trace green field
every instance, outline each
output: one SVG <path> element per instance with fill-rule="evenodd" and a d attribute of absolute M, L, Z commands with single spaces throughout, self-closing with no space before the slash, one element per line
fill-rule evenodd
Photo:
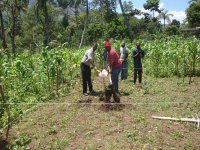
<path fill-rule="evenodd" d="M 0 77 L 6 99 L 6 103 L 0 97 L 0 133 L 4 138 L 8 115 L 6 108 L 9 108 L 10 116 L 10 120 L 12 123 L 12 129 L 10 130 L 9 143 L 8 148 L 13 149 L 86 149 L 167 149 L 173 148 L 180 149 L 200 149 L 199 143 L 200 136 L 195 124 L 188 123 L 154 120 L 150 116 L 155 115 L 170 117 L 181 117 L 185 118 L 190 117 L 195 114 L 199 115 L 200 105 L 200 77 L 200 50 L 199 39 L 195 38 L 186 39 L 182 37 L 176 37 L 167 37 L 152 41 L 141 40 L 141 45 L 146 54 L 144 60 L 144 72 L 143 83 L 141 86 L 133 85 L 132 78 L 132 64 L 131 51 L 129 55 L 129 79 L 125 81 L 120 81 L 120 92 L 121 102 L 126 104 L 116 110 L 111 110 L 103 107 L 99 99 L 104 92 L 104 86 L 101 78 L 97 77 L 96 73 L 93 70 L 93 81 L 94 87 L 97 92 L 97 96 L 86 97 L 82 96 L 80 69 L 80 61 L 87 47 L 79 50 L 69 49 L 62 46 L 53 49 L 45 48 L 36 53 L 24 52 L 15 56 L 1 52 L 0 55 Z M 96 63 L 98 68 L 102 70 L 103 62 L 103 42 L 102 40 L 96 53 Z M 120 41 L 110 41 L 114 48 L 119 52 Z M 131 50 L 135 47 L 134 44 L 127 43 L 129 49 Z M 89 103 L 85 105 L 79 102 L 84 102 Z"/>
<path fill-rule="evenodd" d="M 32 109 L 29 113 L 22 116 L 19 122 L 12 127 L 11 132 L 10 139 L 13 147 L 10 149 L 64 149 L 97 150 L 144 149 L 199 149 L 200 147 L 199 141 L 200 137 L 199 131 L 196 124 L 184 122 L 176 122 L 165 120 L 156 120 L 152 119 L 152 115 L 181 118 L 190 118 L 195 114 L 200 115 L 199 111 L 200 109 L 200 85 L 200 78 L 198 77 L 193 78 L 192 84 L 184 83 L 177 85 L 177 78 L 153 78 L 145 75 L 143 88 L 133 84 L 131 76 L 127 81 L 120 82 L 120 92 L 121 102 L 126 104 L 118 110 L 111 110 L 104 108 L 99 100 L 99 96 L 103 93 L 102 79 L 98 77 L 93 77 L 94 89 L 99 93 L 95 96 L 86 97 L 82 95 L 80 83 L 82 81 L 77 80 L 77 83 L 68 95 L 58 99 L 53 100 L 45 104 L 38 104 L 36 108 Z M 86 102 L 84 104 L 78 102 Z"/>

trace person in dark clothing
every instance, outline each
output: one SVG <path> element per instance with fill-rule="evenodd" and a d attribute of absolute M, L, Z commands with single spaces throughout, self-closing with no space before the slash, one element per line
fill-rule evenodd
<path fill-rule="evenodd" d="M 81 64 L 82 81 L 83 89 L 83 93 L 86 97 L 88 95 L 87 90 L 87 84 L 89 87 L 90 94 L 93 94 L 94 93 L 91 79 L 91 68 L 90 66 L 94 67 L 96 69 L 95 65 L 94 64 L 94 53 L 97 48 L 97 46 L 98 46 L 96 42 L 94 42 L 92 48 L 91 48 L 85 52 L 85 53 L 82 59 Z"/>
<path fill-rule="evenodd" d="M 142 75 L 143 71 L 142 60 L 144 58 L 144 54 L 145 55 L 143 50 L 141 49 L 140 44 L 139 42 L 136 43 L 136 47 L 132 52 L 132 54 L 134 66 L 134 84 L 136 84 L 137 76 L 138 74 L 139 78 L 139 82 L 141 85 L 142 81 Z"/>

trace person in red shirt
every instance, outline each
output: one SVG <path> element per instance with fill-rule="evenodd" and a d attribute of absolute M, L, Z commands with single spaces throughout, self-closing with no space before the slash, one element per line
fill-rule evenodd
<path fill-rule="evenodd" d="M 121 69 L 122 63 L 120 60 L 119 56 L 116 51 L 112 48 L 111 49 L 111 45 L 110 42 L 105 42 L 104 46 L 107 51 L 108 68 L 108 69 L 111 74 L 111 77 L 112 83 L 116 92 L 118 93 L 119 92 L 118 89 L 118 80 Z"/>

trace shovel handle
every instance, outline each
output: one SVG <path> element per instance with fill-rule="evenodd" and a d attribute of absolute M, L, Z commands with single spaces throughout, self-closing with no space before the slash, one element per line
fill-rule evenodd
<path fill-rule="evenodd" d="M 108 77 L 109 75 L 109 81 L 112 86 L 112 84 L 111 73 L 109 73 Z"/>

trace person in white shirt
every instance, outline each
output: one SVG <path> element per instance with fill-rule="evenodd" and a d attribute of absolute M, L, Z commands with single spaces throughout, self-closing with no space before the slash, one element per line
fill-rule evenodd
<path fill-rule="evenodd" d="M 122 62 L 122 69 L 121 76 L 121 80 L 123 80 L 127 79 L 128 75 L 128 48 L 126 46 L 125 42 L 122 42 L 120 49 L 120 59 Z"/>
<path fill-rule="evenodd" d="M 94 62 L 94 53 L 98 46 L 98 45 L 95 41 L 92 46 L 92 48 L 91 48 L 85 52 L 85 53 L 82 59 L 81 64 L 82 81 L 83 89 L 83 93 L 86 97 L 88 95 L 87 90 L 87 84 L 89 87 L 90 94 L 94 94 L 91 78 L 91 67 L 92 67 L 96 68 Z"/>

